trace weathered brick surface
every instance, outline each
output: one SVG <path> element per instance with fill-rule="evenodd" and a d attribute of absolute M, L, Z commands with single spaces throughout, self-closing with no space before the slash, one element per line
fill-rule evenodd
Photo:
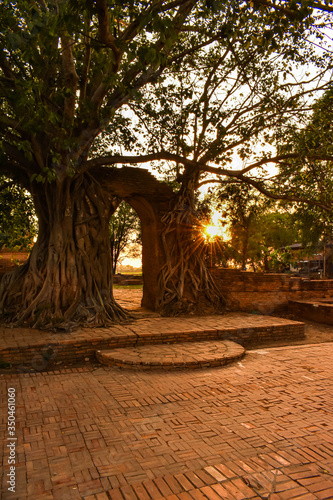
<path fill-rule="evenodd" d="M 333 299 L 324 299 L 321 301 L 313 299 L 311 301 L 299 300 L 290 300 L 288 306 L 289 304 L 289 310 L 293 312 L 296 315 L 303 318 L 322 323 L 333 325 Z"/>
<path fill-rule="evenodd" d="M 3 499 L 118 499 L 217 499 L 330 499 L 333 491 L 333 376 L 332 367 L 333 343 L 253 350 L 239 363 L 220 368 L 183 372 L 137 372 L 102 366 L 97 369 L 91 366 L 30 374 L 1 375 L 0 394 L 1 416 L 7 415 L 7 387 L 16 387 L 16 493 L 6 491 L 6 475 L 8 470 L 7 427 L 5 417 L 0 422 L 2 454 L 1 482 Z"/>
<path fill-rule="evenodd" d="M 289 300 L 312 300 L 330 298 L 333 300 L 333 280 L 311 280 L 308 278 L 292 277 L 283 274 L 257 273 L 223 269 L 212 269 L 212 274 L 217 285 L 224 294 L 229 308 L 233 310 L 251 311 L 255 310 L 265 314 L 271 314 L 283 308 L 287 308 Z"/>
<path fill-rule="evenodd" d="M 0 252 L 0 282 L 3 276 L 3 275 L 14 270 L 16 266 L 23 263 L 27 260 L 29 253 L 25 251 L 18 252 L 7 250 L 2 249 Z"/>

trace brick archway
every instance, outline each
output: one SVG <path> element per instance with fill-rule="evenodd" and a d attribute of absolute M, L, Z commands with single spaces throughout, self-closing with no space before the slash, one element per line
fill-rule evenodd
<path fill-rule="evenodd" d="M 152 174 L 142 169 L 130 167 L 106 169 L 105 182 L 110 193 L 127 202 L 137 213 L 141 221 L 142 239 L 143 298 L 142 299 L 142 306 L 155 310 L 157 306 L 158 290 L 158 275 L 164 263 L 165 256 L 162 250 L 161 238 L 161 234 L 163 227 L 161 220 L 170 207 L 170 202 L 174 195 L 172 189 L 165 184 L 158 181 Z"/>

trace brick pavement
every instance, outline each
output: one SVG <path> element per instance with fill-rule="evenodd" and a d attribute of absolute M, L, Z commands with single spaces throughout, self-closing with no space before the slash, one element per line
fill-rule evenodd
<path fill-rule="evenodd" d="M 114 288 L 113 293 L 114 297 L 118 304 L 128 310 L 133 310 L 131 311 L 137 310 L 141 308 L 141 303 L 143 295 L 143 288 L 137 289 L 129 288 Z"/>
<path fill-rule="evenodd" d="M 254 350 L 239 362 L 222 368 L 169 372 L 143 372 L 93 365 L 55 371 L 1 376 L 0 392 L 2 412 L 0 431 L 3 438 L 2 499 L 62 499 L 114 500 L 149 499 L 187 500 L 198 499 L 237 499 L 304 500 L 333 498 L 333 414 L 332 367 L 333 343 Z M 8 431 L 5 420 L 8 387 L 16 388 L 16 493 L 6 491 L 9 450 L 6 446 Z"/>

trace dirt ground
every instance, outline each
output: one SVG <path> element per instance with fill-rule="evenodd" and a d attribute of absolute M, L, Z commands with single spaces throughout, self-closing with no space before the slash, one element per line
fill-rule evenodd
<path fill-rule="evenodd" d="M 322 323 L 318 323 L 306 320 L 299 318 L 289 318 L 291 319 L 305 323 L 305 339 L 293 342 L 288 342 L 288 345 L 311 344 L 321 343 L 326 342 L 333 342 L 333 325 L 327 325 Z M 279 344 L 275 343 L 273 344 L 277 346 Z M 282 344 L 286 346 L 286 343 Z"/>
<path fill-rule="evenodd" d="M 296 345 L 313 344 L 329 342 L 333 342 L 333 325 L 330 325 L 311 321 L 289 315 L 284 316 L 282 315 L 280 316 L 296 321 L 302 321 L 305 325 L 305 337 L 303 340 L 287 341 L 275 341 L 265 345 L 257 346 L 254 348 L 263 347 L 276 347 L 290 345 Z"/>

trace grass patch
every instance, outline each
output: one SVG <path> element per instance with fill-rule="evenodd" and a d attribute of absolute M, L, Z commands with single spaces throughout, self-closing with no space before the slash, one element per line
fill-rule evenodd
<path fill-rule="evenodd" d="M 113 284 L 113 289 L 143 289 L 143 285 L 123 285 L 115 284 L 114 286 Z"/>
<path fill-rule="evenodd" d="M 142 271 L 140 270 L 136 271 L 132 271 L 128 270 L 130 271 L 119 271 L 121 272 L 115 274 L 119 274 L 124 275 L 129 275 L 142 276 Z"/>

